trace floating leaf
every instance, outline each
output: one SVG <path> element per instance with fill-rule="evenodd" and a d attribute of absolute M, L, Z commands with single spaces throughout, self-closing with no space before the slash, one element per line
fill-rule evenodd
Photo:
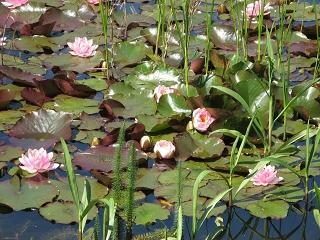
<path fill-rule="evenodd" d="M 0 187 L 0 203 L 4 204 L 10 207 L 16 211 L 18 211 L 30 208 L 38 208 L 47 202 L 51 202 L 53 198 L 55 198 L 58 194 L 57 188 L 53 185 L 45 181 L 41 182 L 34 181 L 30 179 L 23 179 L 19 180 L 16 176 L 12 179 L 1 182 Z"/>
<path fill-rule="evenodd" d="M 83 112 L 90 114 L 97 113 L 99 110 L 98 105 L 99 107 L 99 105 L 98 101 L 91 99 L 86 99 L 73 97 L 65 95 L 59 95 L 53 99 L 53 102 L 49 102 L 45 103 L 43 107 L 47 109 L 53 109 L 57 111 L 60 111 L 67 112 L 75 114 L 79 114 Z"/>
<path fill-rule="evenodd" d="M 157 220 L 165 220 L 169 217 L 170 213 L 169 210 L 163 208 L 158 204 L 148 203 L 144 203 L 144 204 L 136 208 L 134 212 L 135 218 L 135 223 L 137 224 L 141 224 L 145 225 L 150 224 L 156 221 Z"/>
<path fill-rule="evenodd" d="M 39 214 L 50 221 L 53 221 L 57 223 L 66 224 L 70 224 L 76 222 L 78 222 L 78 212 L 76 208 L 76 205 L 72 202 L 55 202 L 47 204 L 39 209 Z M 92 220 L 96 215 L 97 210 L 95 209 L 97 208 L 92 208 L 92 209 L 88 214 L 88 220 Z"/>
<path fill-rule="evenodd" d="M 77 176 L 77 178 L 76 179 L 79 191 L 79 195 L 82 196 L 82 194 L 84 187 L 84 180 L 88 180 L 90 184 L 91 194 L 91 199 L 97 199 L 105 197 L 108 193 L 109 189 L 105 186 L 99 183 L 93 178 L 86 177 L 82 176 Z M 58 201 L 59 200 L 61 200 L 66 202 L 73 201 L 72 192 L 71 194 L 70 189 L 68 181 L 66 177 L 61 177 L 57 180 L 51 180 L 51 184 L 55 186 L 56 186 L 59 191 Z"/>
<path fill-rule="evenodd" d="M 7 146 L 9 145 L 3 145 L 5 146 L 0 146 L 0 162 L 7 162 L 20 157 L 22 153 L 24 153 L 23 149 L 19 147 Z"/>
<path fill-rule="evenodd" d="M 151 48 L 146 45 L 145 43 L 141 42 L 119 42 L 121 43 L 117 43 L 114 47 L 114 53 L 113 57 L 114 57 L 113 61 L 118 65 L 122 67 L 133 64 L 137 64 L 138 63 L 149 54 L 153 53 L 152 52 Z"/>
<path fill-rule="evenodd" d="M 221 139 L 214 137 L 209 137 L 206 135 L 201 134 L 195 131 L 193 132 L 186 132 L 179 135 L 174 140 L 177 152 L 176 155 L 176 159 L 182 161 L 187 160 L 190 156 L 197 158 L 205 159 L 215 157 L 217 157 L 221 155 L 225 147 L 225 145 Z"/>
<path fill-rule="evenodd" d="M 65 139 L 70 139 L 71 135 L 71 128 L 70 126 L 72 118 L 70 114 L 62 112 L 56 112 L 52 110 L 48 110 L 40 109 L 40 110 L 28 114 L 24 116 L 24 118 L 17 122 L 15 126 L 10 130 L 10 136 L 18 138 L 29 138 L 41 140 L 46 139 L 54 139 L 58 141 L 61 137 Z"/>
<path fill-rule="evenodd" d="M 285 218 L 287 215 L 289 207 L 289 204 L 282 200 L 270 201 L 266 201 L 260 200 L 258 201 L 248 205 L 247 208 L 250 212 L 251 214 L 260 218 L 267 218 L 267 217 L 279 219 Z"/>
<path fill-rule="evenodd" d="M 74 158 L 73 163 L 77 165 L 82 167 L 84 169 L 89 171 L 94 169 L 106 172 L 108 172 L 112 171 L 114 163 L 115 149 L 116 148 L 112 146 L 106 147 L 99 146 L 99 147 L 92 148 L 82 153 L 77 154 Z M 129 149 L 125 148 L 122 151 L 122 165 L 124 168 L 127 164 L 128 158 L 128 150 Z M 146 155 L 142 152 L 141 151 L 137 151 L 137 159 L 145 159 Z"/>

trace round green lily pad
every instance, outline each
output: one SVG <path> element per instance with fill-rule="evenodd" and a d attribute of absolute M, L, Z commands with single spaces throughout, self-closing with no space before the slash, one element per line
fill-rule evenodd
<path fill-rule="evenodd" d="M 50 221 L 55 221 L 56 223 L 69 224 L 74 222 L 78 222 L 78 213 L 76 207 L 76 205 L 72 202 L 60 202 L 56 202 L 50 203 L 44 206 L 39 209 L 39 212 L 42 216 Z M 92 220 L 95 217 L 97 210 L 96 208 L 92 208 L 88 215 L 88 220 Z"/>

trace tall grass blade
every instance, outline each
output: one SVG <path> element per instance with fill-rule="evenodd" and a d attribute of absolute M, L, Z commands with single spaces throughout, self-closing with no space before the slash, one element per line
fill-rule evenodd
<path fill-rule="evenodd" d="M 219 194 L 211 201 L 205 210 L 203 214 L 197 223 L 196 230 L 196 234 L 199 231 L 204 222 L 215 207 L 218 202 L 230 191 L 233 189 L 231 188 L 230 188 Z"/>
<path fill-rule="evenodd" d="M 192 204 L 192 234 L 194 239 L 196 233 L 197 215 L 198 196 L 198 194 L 199 186 L 201 182 L 208 174 L 212 172 L 211 170 L 204 170 L 204 171 L 200 173 L 196 179 L 193 187 Z"/>
<path fill-rule="evenodd" d="M 176 235 L 177 240 L 182 240 L 183 226 L 183 215 L 182 208 L 180 205 L 178 209 L 177 225 Z"/>
<path fill-rule="evenodd" d="M 81 208 L 80 205 L 80 201 L 79 192 L 74 171 L 70 154 L 66 143 L 64 139 L 62 138 L 61 137 L 61 142 L 64 155 L 64 159 L 67 173 L 68 181 L 73 198 L 74 201 L 78 210 L 79 213 Z"/>

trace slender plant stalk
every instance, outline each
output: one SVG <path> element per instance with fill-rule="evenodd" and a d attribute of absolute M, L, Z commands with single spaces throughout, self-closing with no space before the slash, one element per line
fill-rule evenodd
<path fill-rule="evenodd" d="M 210 48 L 211 50 L 210 38 L 212 30 L 212 25 L 213 23 L 212 18 L 212 14 L 214 10 L 214 0 L 211 1 L 211 5 L 210 12 L 208 7 L 209 3 L 208 0 L 206 0 L 206 9 L 207 15 L 206 19 L 207 25 L 206 31 L 207 37 L 206 51 L 205 62 L 205 74 L 208 75 L 209 62 L 210 58 Z"/>
<path fill-rule="evenodd" d="M 127 240 L 131 240 L 132 238 L 132 228 L 134 223 L 133 220 L 134 199 L 135 185 L 136 171 L 137 173 L 136 162 L 136 149 L 134 144 L 130 145 L 129 153 L 130 159 L 129 158 L 128 171 L 127 169 L 128 174 L 127 176 L 129 181 L 127 191 L 127 200 L 125 208 L 126 218 L 126 238 Z"/>
<path fill-rule="evenodd" d="M 184 80 L 185 80 L 187 96 L 189 96 L 189 59 L 188 52 L 189 44 L 191 20 L 190 15 L 190 0 L 184 0 L 182 9 L 183 11 L 183 31 L 181 31 L 179 27 L 176 27 L 179 37 L 180 41 L 182 44 L 182 50 L 184 58 L 184 69 L 183 67 L 184 73 Z M 172 13 L 176 26 L 178 25 L 178 19 L 177 21 L 176 11 L 175 7 L 174 0 L 170 0 Z"/>
<path fill-rule="evenodd" d="M 115 155 L 115 164 L 113 170 L 114 168 L 114 179 L 112 185 L 113 189 L 114 199 L 116 203 L 119 203 L 121 199 L 121 190 L 122 186 L 121 177 L 121 154 L 122 150 L 125 140 L 125 130 L 124 126 L 122 126 L 119 133 Z M 113 238 L 114 240 L 118 240 L 119 238 L 119 217 L 117 213 L 116 214 L 114 224 Z"/>
<path fill-rule="evenodd" d="M 105 1 L 107 2 L 105 3 L 101 0 L 100 0 L 99 5 L 100 11 L 100 15 L 102 23 L 104 38 L 105 54 L 104 58 L 105 66 L 102 66 L 105 68 L 105 72 L 108 79 L 109 77 L 109 61 L 108 42 L 108 28 L 109 10 L 109 1 Z"/>

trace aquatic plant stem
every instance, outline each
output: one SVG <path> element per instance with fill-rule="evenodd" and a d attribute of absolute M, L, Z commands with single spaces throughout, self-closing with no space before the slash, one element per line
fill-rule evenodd
<path fill-rule="evenodd" d="M 114 179 L 112 183 L 113 193 L 115 202 L 118 203 L 121 201 L 121 190 L 122 186 L 121 175 L 121 154 L 123 146 L 125 142 L 125 128 L 126 127 L 122 126 L 119 133 L 117 144 L 115 152 L 115 164 L 113 169 L 114 171 Z M 119 216 L 116 212 L 115 216 L 114 225 L 113 238 L 114 240 L 118 240 L 119 238 Z"/>
<path fill-rule="evenodd" d="M 262 29 L 264 21 L 264 9 L 260 9 L 258 19 L 258 50 L 257 48 L 258 62 L 262 61 L 261 60 L 261 41 Z M 262 6 L 265 6 L 265 0 L 264 1 Z"/>
<path fill-rule="evenodd" d="M 182 8 L 183 8 L 183 31 L 181 31 L 179 27 L 177 27 L 178 23 L 179 23 L 177 19 L 175 6 L 174 1 L 175 0 L 170 0 L 172 13 L 176 26 L 180 41 L 182 44 L 182 51 L 184 58 L 184 66 L 183 71 L 184 69 L 184 80 L 185 80 L 187 96 L 189 96 L 189 80 L 188 82 L 189 76 L 189 63 L 188 54 L 190 27 L 190 0 L 184 0 Z"/>
<path fill-rule="evenodd" d="M 210 38 L 212 30 L 212 14 L 214 10 L 214 5 L 215 1 L 213 0 L 211 2 L 211 7 L 209 11 L 208 6 L 209 5 L 208 0 L 206 0 L 206 9 L 207 15 L 206 20 L 207 26 L 206 30 L 207 38 L 206 50 L 205 61 L 205 75 L 208 75 L 209 62 L 210 58 L 210 48 L 211 50 Z"/>
<path fill-rule="evenodd" d="M 102 0 L 100 0 L 99 5 L 100 11 L 100 15 L 102 23 L 104 38 L 104 42 L 105 50 L 104 48 L 105 54 L 104 58 L 105 66 L 102 67 L 105 68 L 104 72 L 106 73 L 106 77 L 109 78 L 109 62 L 108 43 L 108 24 L 109 6 L 109 2 L 108 0 L 105 4 Z"/>
<path fill-rule="evenodd" d="M 133 143 L 130 145 L 129 154 L 129 162 L 127 171 L 128 173 L 127 178 L 128 176 L 129 183 L 128 181 L 127 194 L 127 200 L 125 208 L 126 218 L 126 238 L 127 240 L 131 240 L 132 238 L 132 228 L 134 224 L 133 217 L 134 199 L 135 185 L 136 171 L 137 173 L 136 164 L 136 149 L 134 144 Z"/>

